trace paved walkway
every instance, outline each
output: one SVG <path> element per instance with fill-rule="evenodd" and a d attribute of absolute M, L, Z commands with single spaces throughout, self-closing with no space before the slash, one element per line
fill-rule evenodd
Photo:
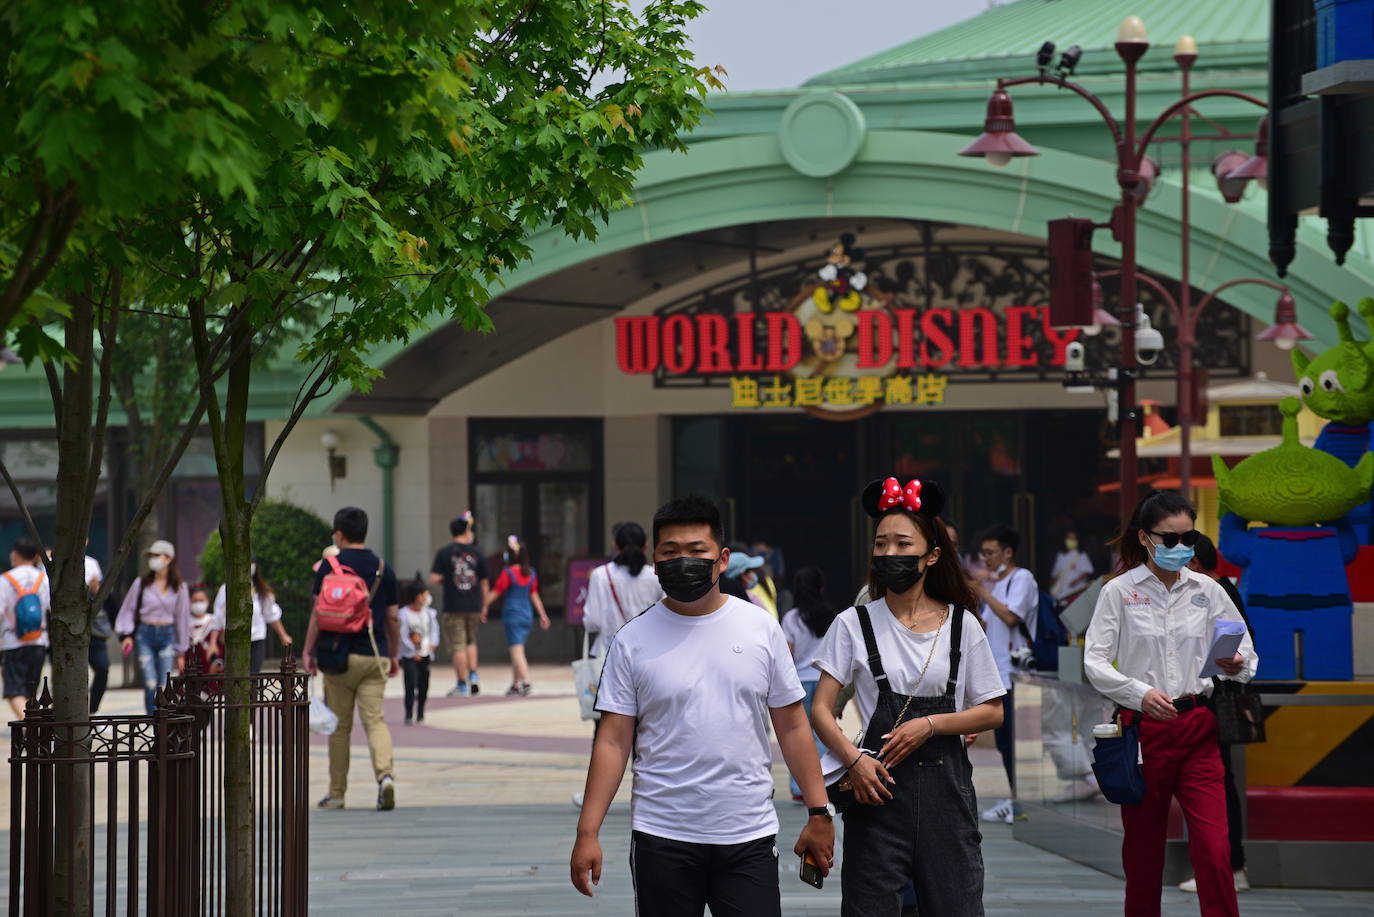
<path fill-rule="evenodd" d="M 628 779 L 601 835 L 607 863 L 596 899 L 584 899 L 569 884 L 567 864 L 578 814 L 568 800 L 582 786 L 590 743 L 591 725 L 580 721 L 567 667 L 536 667 L 532 698 L 504 698 L 503 669 L 488 668 L 487 693 L 477 698 L 443 698 L 452 681 L 438 671 L 425 725 L 402 726 L 400 678 L 388 684 L 387 713 L 395 745 L 398 808 L 390 813 L 375 812 L 375 786 L 361 727 L 353 730 L 352 782 L 345 811 L 312 811 L 310 854 L 311 913 L 330 917 L 580 915 L 633 913 L 628 867 Z M 988 917 L 1098 917 L 1121 913 L 1121 881 L 1012 839 L 1009 825 L 985 825 L 986 905 Z M 1241 897 L 1242 913 L 1250 917 L 1374 917 L 1374 893 L 1301 892 L 1257 888 Z M 804 818 L 799 805 L 779 803 L 783 912 L 790 917 L 838 914 L 839 873 L 819 892 L 799 882 L 790 849 Z M 972 748 L 976 787 L 984 805 L 1004 795 L 1007 786 L 996 752 L 987 740 Z M 325 795 L 327 775 L 326 739 L 312 738 L 311 799 Z M 1164 895 L 1164 917 L 1197 915 L 1197 898 L 1170 888 Z M 140 691 L 112 691 L 102 713 L 138 712 L 142 703 Z M 787 798 L 785 769 L 775 767 L 780 800 Z M 857 727 L 852 708 L 841 725 Z M 0 792 L 0 814 L 7 808 L 9 793 Z M 4 876 L 7 857 L 0 856 L 0 881 Z"/>

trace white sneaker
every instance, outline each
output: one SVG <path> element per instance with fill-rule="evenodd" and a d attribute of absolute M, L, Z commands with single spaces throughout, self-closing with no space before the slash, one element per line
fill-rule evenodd
<path fill-rule="evenodd" d="M 1243 868 L 1234 870 L 1233 875 L 1236 892 L 1247 891 L 1251 888 L 1246 870 Z M 1180 890 L 1189 893 L 1197 893 L 1197 886 L 1196 877 L 1187 880 L 1179 885 Z"/>
<path fill-rule="evenodd" d="M 583 806 L 584 796 L 583 792 L 577 792 L 572 794 L 571 801 L 574 806 L 579 809 Z"/>
<path fill-rule="evenodd" d="M 1101 793 L 1094 775 L 1087 775 L 1086 777 L 1073 781 L 1064 792 L 1048 800 L 1052 803 L 1065 803 L 1092 799 Z"/>
<path fill-rule="evenodd" d="M 394 781 L 391 775 L 385 775 L 379 782 L 379 787 L 377 804 L 376 809 L 383 811 L 388 811 L 394 809 L 395 805 L 395 788 Z"/>
<path fill-rule="evenodd" d="M 1014 822 L 1015 814 L 1013 801 L 1009 797 L 997 805 L 981 813 L 982 820 L 988 822 L 999 822 L 1010 824 Z"/>

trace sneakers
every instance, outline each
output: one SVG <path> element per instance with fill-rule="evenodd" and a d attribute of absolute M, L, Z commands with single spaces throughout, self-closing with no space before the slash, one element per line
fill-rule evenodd
<path fill-rule="evenodd" d="M 1236 892 L 1249 891 L 1251 887 L 1248 879 L 1248 875 L 1245 868 L 1234 870 L 1233 876 Z M 1197 882 L 1195 877 L 1180 883 L 1179 888 L 1181 891 L 1189 893 L 1197 893 Z"/>
<path fill-rule="evenodd" d="M 395 790 L 394 781 L 391 775 L 386 775 L 379 782 L 378 797 L 376 807 L 379 811 L 388 811 L 394 809 L 395 805 Z"/>
<path fill-rule="evenodd" d="M 404 725 L 408 726 L 412 725 L 414 721 L 412 716 L 406 715 L 404 718 Z"/>
<path fill-rule="evenodd" d="M 451 698 L 465 696 L 469 696 L 469 687 L 467 682 L 459 681 L 445 696 Z"/>
<path fill-rule="evenodd" d="M 997 805 L 981 813 L 982 820 L 988 822 L 998 822 L 1011 824 L 1017 821 L 1026 820 L 1027 816 L 1021 811 L 1019 806 L 1013 800 L 1008 798 Z"/>
<path fill-rule="evenodd" d="M 469 671 L 470 694 L 473 696 L 477 696 L 480 692 L 479 677 L 477 671 Z"/>
<path fill-rule="evenodd" d="M 340 810 L 344 808 L 344 799 L 334 797 L 331 795 L 327 795 L 317 803 L 317 807 L 321 809 L 334 810 Z"/>
<path fill-rule="evenodd" d="M 577 792 L 572 794 L 571 801 L 574 807 L 579 809 L 582 807 L 584 799 L 584 792 Z"/>
<path fill-rule="evenodd" d="M 529 696 L 531 692 L 531 685 L 527 682 L 520 685 L 520 692 L 521 696 Z"/>
<path fill-rule="evenodd" d="M 1092 799 L 1101 793 L 1096 780 L 1095 775 L 1089 774 L 1071 783 L 1064 792 L 1048 800 L 1052 803 L 1065 803 Z"/>

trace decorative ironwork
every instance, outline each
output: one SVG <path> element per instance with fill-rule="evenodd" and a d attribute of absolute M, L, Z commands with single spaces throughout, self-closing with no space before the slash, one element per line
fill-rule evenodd
<path fill-rule="evenodd" d="M 950 309 L 956 318 L 968 309 L 989 309 L 998 316 L 995 343 L 976 339 L 977 349 L 1007 354 L 1007 323 L 999 319 L 1012 307 L 1048 307 L 1050 294 L 1048 258 L 1043 245 L 965 242 L 915 242 L 868 249 L 865 264 L 868 286 L 865 292 L 889 314 L 899 310 Z M 824 259 L 812 257 L 711 285 L 655 311 L 663 319 L 676 315 L 717 315 L 729 318 L 754 312 L 753 333 L 761 342 L 768 333 L 766 314 L 792 311 L 817 285 L 817 268 Z M 1249 318 L 1231 307 L 1208 309 L 1199 328 L 1195 360 L 1215 378 L 1249 375 Z M 1055 347 L 1036 318 L 1022 325 L 1027 366 L 959 365 L 974 361 L 953 359 L 937 369 L 959 383 L 1057 379 L 1062 371 L 1054 365 Z M 1141 284 L 1140 300 L 1168 345 L 1156 364 L 1141 371 L 1142 378 L 1174 377 L 1176 329 L 1171 311 L 1155 291 Z M 1078 337 L 1086 348 L 1088 369 L 1105 369 L 1116 365 L 1121 330 L 1107 327 L 1100 335 Z M 653 372 L 656 387 L 724 387 L 730 384 L 730 373 L 673 373 L 660 364 Z M 1118 266 L 1110 259 L 1097 259 L 1096 269 L 1102 273 Z M 1156 277 L 1174 292 L 1179 284 L 1168 278 Z M 957 326 L 950 332 L 956 346 L 962 344 Z M 916 348 L 920 348 L 920 322 L 915 323 Z M 1105 308 L 1118 311 L 1111 295 Z M 1194 290 L 1194 301 L 1202 299 L 1204 291 Z"/>

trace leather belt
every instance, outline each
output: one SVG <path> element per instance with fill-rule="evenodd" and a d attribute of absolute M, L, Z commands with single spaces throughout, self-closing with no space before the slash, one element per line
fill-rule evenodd
<path fill-rule="evenodd" d="M 1197 694 L 1191 694 L 1172 699 L 1171 703 L 1179 713 L 1187 712 L 1203 705 L 1205 699 Z"/>

